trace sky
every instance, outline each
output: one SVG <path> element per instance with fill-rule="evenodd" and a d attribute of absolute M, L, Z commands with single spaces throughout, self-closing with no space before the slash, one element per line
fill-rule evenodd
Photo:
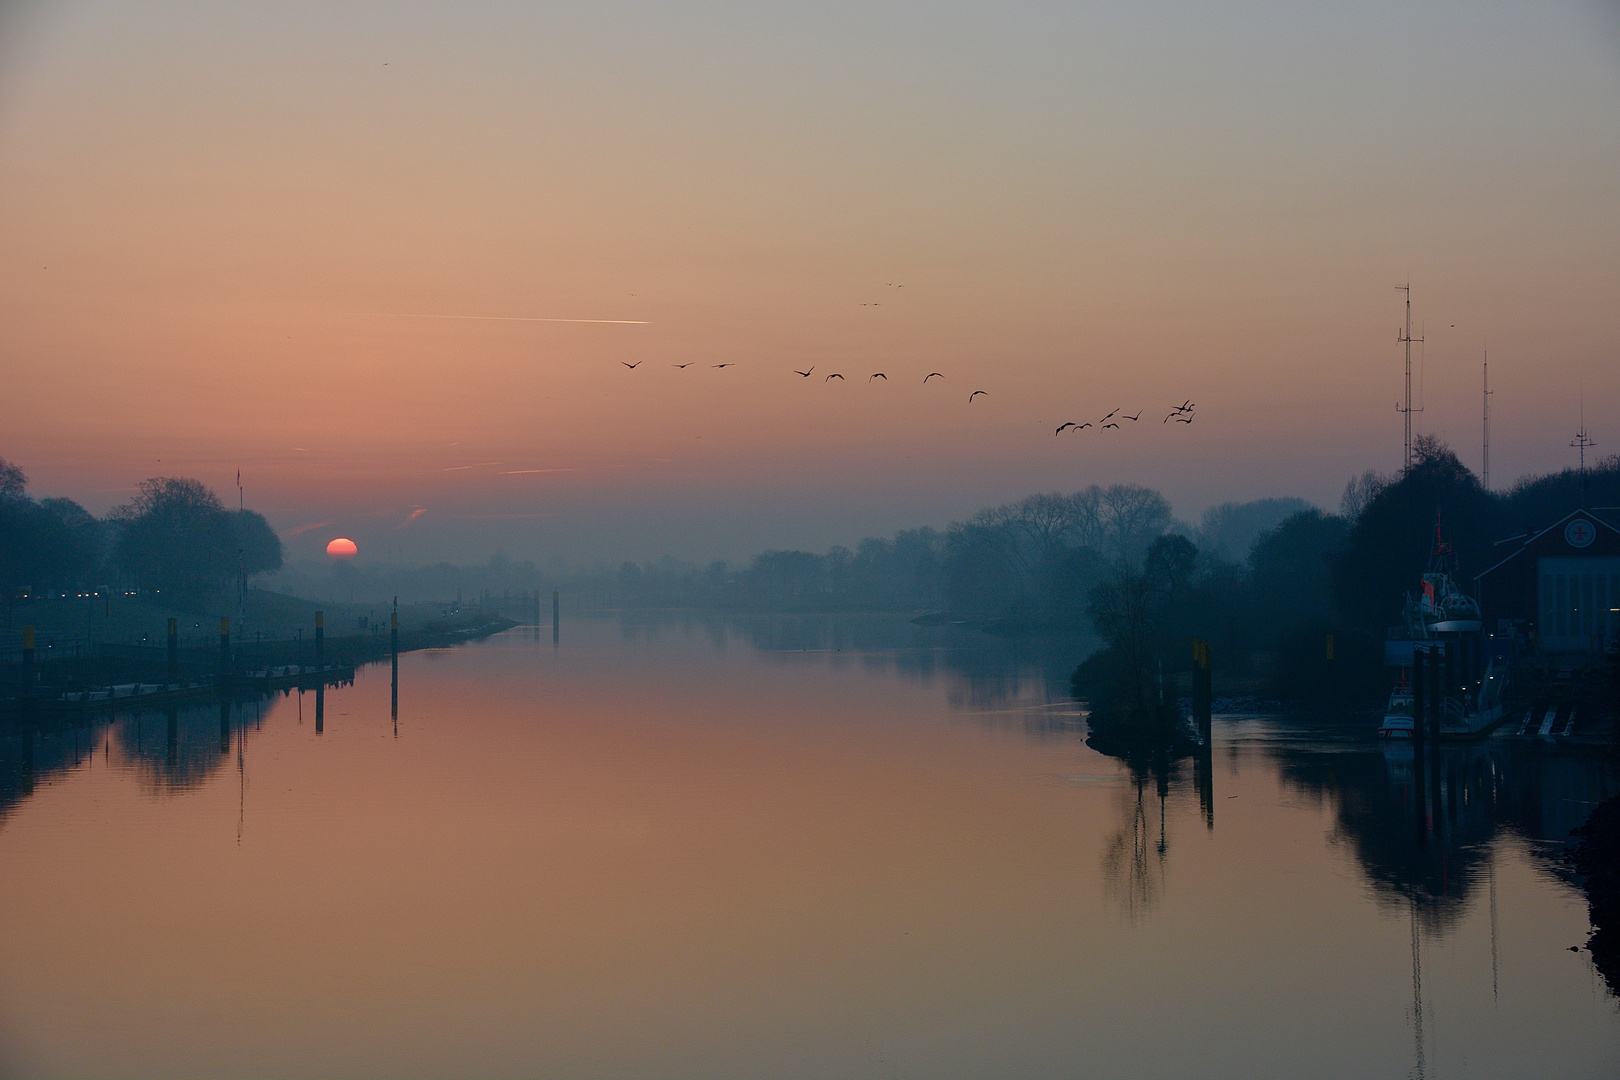
<path fill-rule="evenodd" d="M 1583 418 L 1599 456 L 1620 448 L 1620 3 L 728 5 L 300 3 L 232 5 L 152 1 L 0 5 L 0 455 L 26 469 L 35 495 L 66 495 L 105 513 L 147 476 L 194 476 L 266 515 L 296 559 L 345 534 L 375 561 L 479 561 L 496 551 L 557 567 L 631 558 L 740 559 L 768 547 L 814 548 L 951 520 L 1032 492 L 1128 481 L 1156 486 L 1188 520 L 1222 501 L 1294 494 L 1333 508 L 1349 475 L 1401 465 L 1402 283 L 1410 280 L 1421 389 L 1416 425 L 1480 465 L 1481 358 L 1491 356 L 1493 486 L 1575 463 L 1570 443 Z M 1117 406 L 1140 421 L 1053 436 L 1063 421 L 1095 421 Z M 1191 399 L 1195 423 L 1163 424 L 1168 409 Z"/>

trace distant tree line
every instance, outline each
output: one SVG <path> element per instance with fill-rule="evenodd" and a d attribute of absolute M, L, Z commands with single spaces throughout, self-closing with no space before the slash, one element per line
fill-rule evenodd
<path fill-rule="evenodd" d="M 128 588 L 167 594 L 177 604 L 197 603 L 238 578 L 275 571 L 282 566 L 282 544 L 263 517 L 251 510 L 228 511 L 213 491 L 194 479 L 154 478 L 141 482 L 132 500 L 99 519 L 68 498 L 30 498 L 26 473 L 0 458 L 0 586 L 8 600 L 111 588 Z"/>

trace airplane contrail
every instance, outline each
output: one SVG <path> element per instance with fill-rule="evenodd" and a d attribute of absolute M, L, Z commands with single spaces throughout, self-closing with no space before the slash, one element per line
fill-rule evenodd
<path fill-rule="evenodd" d="M 364 317 L 384 317 L 492 321 L 505 321 L 559 323 L 611 324 L 618 325 L 650 325 L 648 320 L 529 317 L 488 316 L 476 315 L 358 312 L 338 313 L 343 316 Z"/>

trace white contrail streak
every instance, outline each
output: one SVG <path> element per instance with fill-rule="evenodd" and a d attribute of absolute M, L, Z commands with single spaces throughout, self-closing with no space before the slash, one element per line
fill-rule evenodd
<path fill-rule="evenodd" d="M 573 323 L 627 325 L 650 325 L 648 320 L 525 317 L 488 316 L 476 315 L 357 312 L 338 313 L 345 316 L 364 317 L 413 318 L 488 321 L 505 321 L 555 323 Z"/>

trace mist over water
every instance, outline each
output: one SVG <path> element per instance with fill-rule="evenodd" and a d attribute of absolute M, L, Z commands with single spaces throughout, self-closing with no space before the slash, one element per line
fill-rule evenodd
<path fill-rule="evenodd" d="M 9 784 L 0 832 L 1 967 L 14 974 L 0 1010 L 12 1075 L 683 1076 L 1601 1076 L 1620 1053 L 1620 1017 L 1576 945 L 1587 933 L 1585 906 L 1556 861 L 1568 828 L 1616 787 L 1611 772 L 1577 756 L 1492 743 L 1447 751 L 1440 815 L 1421 821 L 1410 758 L 1381 750 L 1362 727 L 1311 717 L 1218 716 L 1212 755 L 1127 762 L 1092 750 L 1062 667 L 970 632 L 875 616 L 687 616 L 571 618 L 559 642 L 525 627 L 473 645 L 402 656 L 397 726 L 384 665 L 324 693 L 324 731 L 316 734 L 310 693 L 218 709 L 126 719 L 4 746 Z"/>

